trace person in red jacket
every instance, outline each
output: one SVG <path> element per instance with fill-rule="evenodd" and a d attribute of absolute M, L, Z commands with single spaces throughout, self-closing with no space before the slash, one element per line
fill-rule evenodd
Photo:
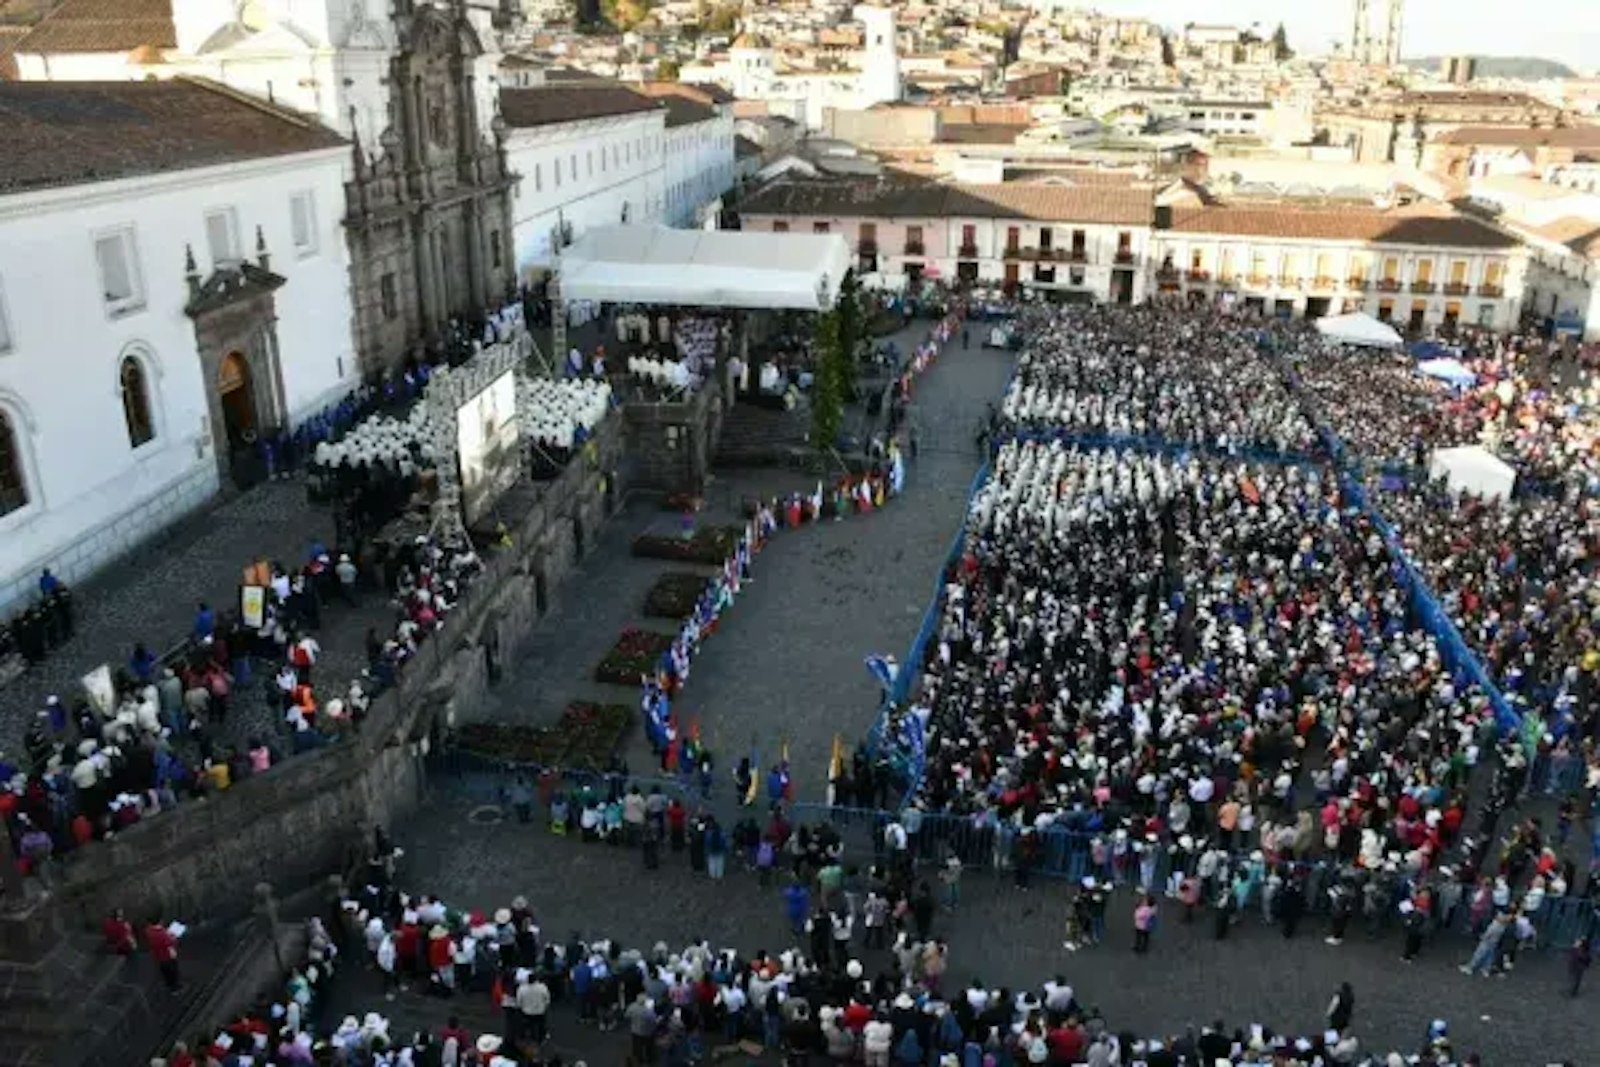
<path fill-rule="evenodd" d="M 430 932 L 427 953 L 429 969 L 443 988 L 448 989 L 453 986 L 453 967 L 454 945 L 446 929 L 442 926 L 435 925 Z"/>
<path fill-rule="evenodd" d="M 144 932 L 146 944 L 157 964 L 167 988 L 175 993 L 181 986 L 177 951 L 177 940 L 161 922 L 155 920 L 147 926 Z"/>
<path fill-rule="evenodd" d="M 117 909 L 110 913 L 103 926 L 104 941 L 108 951 L 124 956 L 131 956 L 136 949 L 133 929 L 121 910 Z"/>

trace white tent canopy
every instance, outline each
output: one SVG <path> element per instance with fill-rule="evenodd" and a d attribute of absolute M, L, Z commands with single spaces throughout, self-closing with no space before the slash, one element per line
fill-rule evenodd
<path fill-rule="evenodd" d="M 592 228 L 559 255 L 558 268 L 562 299 L 601 302 L 734 308 L 824 310 L 834 305 L 840 283 L 851 266 L 850 247 L 838 234 L 782 234 L 729 231 L 686 230 L 647 225 L 616 225 Z"/>
<path fill-rule="evenodd" d="M 1458 360 L 1451 358 L 1440 358 L 1420 362 L 1417 366 L 1418 373 L 1441 380 L 1458 389 L 1467 389 L 1476 384 L 1476 375 Z"/>
<path fill-rule="evenodd" d="M 1469 492 L 1491 499 L 1508 499 L 1515 488 L 1516 474 L 1511 467 L 1480 446 L 1464 446 L 1434 451 L 1430 463 L 1430 478 L 1444 477 L 1451 492 Z"/>
<path fill-rule="evenodd" d="M 1356 312 L 1336 316 L 1319 318 L 1316 323 L 1317 330 L 1325 337 L 1338 343 L 1366 347 L 1399 348 L 1403 341 L 1398 332 L 1388 325 L 1365 313 Z"/>

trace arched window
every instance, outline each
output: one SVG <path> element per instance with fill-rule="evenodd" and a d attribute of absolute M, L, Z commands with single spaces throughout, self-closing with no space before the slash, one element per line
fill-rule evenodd
<path fill-rule="evenodd" d="M 20 443 L 16 436 L 15 424 L 12 417 L 4 408 L 0 406 L 0 517 L 27 506 L 30 499 L 25 475 Z"/>
<path fill-rule="evenodd" d="M 128 356 L 121 363 L 119 377 L 125 421 L 131 446 L 137 448 L 152 440 L 155 433 L 145 368 L 136 357 Z"/>

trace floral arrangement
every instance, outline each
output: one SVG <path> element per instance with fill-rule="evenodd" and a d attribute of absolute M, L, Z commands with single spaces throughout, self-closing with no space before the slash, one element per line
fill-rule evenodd
<path fill-rule="evenodd" d="M 644 611 L 646 615 L 682 620 L 692 613 L 700 596 L 705 592 L 709 580 L 706 576 L 689 572 L 670 572 L 660 577 L 652 587 L 646 597 Z"/>
<path fill-rule="evenodd" d="M 671 646 L 673 638 L 669 635 L 630 627 L 624 630 L 612 648 L 595 668 L 594 677 L 598 682 L 634 686 L 638 685 L 642 675 L 653 674 L 660 658 Z"/>

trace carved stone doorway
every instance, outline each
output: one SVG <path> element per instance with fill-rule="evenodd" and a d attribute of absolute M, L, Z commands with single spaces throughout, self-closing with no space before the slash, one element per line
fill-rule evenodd
<path fill-rule="evenodd" d="M 275 291 L 285 282 L 262 266 L 247 263 L 216 273 L 203 284 L 191 275 L 191 300 L 186 310 L 194 323 L 198 354 L 208 390 L 207 398 L 213 448 L 221 476 L 242 490 L 265 478 L 268 470 L 258 442 L 283 428 L 288 415 L 276 332 Z"/>
<path fill-rule="evenodd" d="M 224 356 L 216 385 L 218 402 L 222 415 L 224 437 L 230 453 L 250 449 L 256 440 L 258 419 L 251 387 L 249 362 L 242 352 L 233 351 Z"/>

